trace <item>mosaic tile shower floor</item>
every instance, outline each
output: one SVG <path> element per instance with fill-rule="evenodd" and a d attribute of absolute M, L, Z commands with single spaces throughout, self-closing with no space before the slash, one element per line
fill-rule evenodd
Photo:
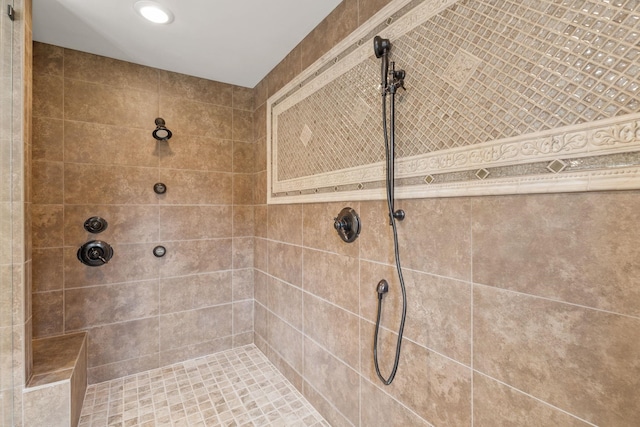
<path fill-rule="evenodd" d="M 186 427 L 209 426 L 330 426 L 321 416 L 253 344 L 231 350 L 110 381 L 88 386 L 80 420 L 79 427 L 125 426 L 129 427 L 182 426 Z"/>

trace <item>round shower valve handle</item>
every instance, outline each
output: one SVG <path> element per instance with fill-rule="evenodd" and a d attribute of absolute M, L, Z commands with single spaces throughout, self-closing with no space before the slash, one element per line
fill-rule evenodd
<path fill-rule="evenodd" d="M 344 207 L 334 220 L 334 227 L 341 239 L 347 243 L 353 242 L 358 236 L 360 232 L 361 226 L 360 220 L 356 211 L 349 207 Z"/>

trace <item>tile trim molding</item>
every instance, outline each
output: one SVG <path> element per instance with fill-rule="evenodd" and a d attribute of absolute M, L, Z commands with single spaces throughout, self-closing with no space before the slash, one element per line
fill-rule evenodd
<path fill-rule="evenodd" d="M 396 191 L 397 198 L 448 197 L 471 195 L 513 194 L 634 189 L 640 188 L 640 157 L 630 153 L 640 153 L 640 113 L 637 113 L 508 138 L 397 159 L 396 171 L 399 187 Z M 408 1 L 400 0 L 389 4 L 362 26 L 270 98 L 267 102 L 267 182 L 267 202 L 273 204 L 385 199 L 384 180 L 385 168 L 383 162 L 285 180 L 278 180 L 278 117 L 283 113 L 372 56 L 369 40 L 377 33 L 394 40 L 454 4 L 455 0 Z M 576 159 L 604 157 L 620 153 L 624 157 L 613 163 L 605 160 L 591 162 L 590 166 L 577 169 L 566 166 Z M 530 173 L 517 173 L 507 176 L 492 173 L 496 168 L 519 166 Z M 456 173 L 466 175 L 466 179 L 450 179 Z"/>

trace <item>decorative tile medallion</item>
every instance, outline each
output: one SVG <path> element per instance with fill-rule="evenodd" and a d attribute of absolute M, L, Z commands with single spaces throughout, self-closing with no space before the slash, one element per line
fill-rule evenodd
<path fill-rule="evenodd" d="M 397 197 L 440 197 L 464 195 L 575 191 L 640 188 L 640 80 L 640 2 L 628 0 L 606 2 L 595 0 L 554 1 L 472 0 L 395 0 L 269 99 L 267 105 L 269 203 L 384 199 L 384 143 L 382 127 L 382 98 L 380 94 L 380 61 L 373 56 L 372 39 L 378 34 L 392 41 L 391 60 L 406 72 L 405 91 L 400 90 L 396 98 L 396 156 Z M 475 173 L 483 169 L 489 173 L 481 179 Z"/>

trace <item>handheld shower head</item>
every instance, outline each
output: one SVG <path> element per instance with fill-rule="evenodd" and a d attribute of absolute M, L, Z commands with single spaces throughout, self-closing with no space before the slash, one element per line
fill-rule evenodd
<path fill-rule="evenodd" d="M 386 53 L 390 50 L 391 46 L 389 39 L 384 39 L 379 36 L 375 36 L 373 41 L 374 45 L 374 52 L 377 58 L 380 58 Z"/>
<path fill-rule="evenodd" d="M 381 69 L 381 92 L 384 96 L 386 93 L 386 89 L 388 85 L 388 68 L 389 70 L 388 52 L 390 51 L 391 45 L 389 39 L 384 39 L 379 36 L 375 36 L 373 41 L 375 57 L 382 58 Z"/>

